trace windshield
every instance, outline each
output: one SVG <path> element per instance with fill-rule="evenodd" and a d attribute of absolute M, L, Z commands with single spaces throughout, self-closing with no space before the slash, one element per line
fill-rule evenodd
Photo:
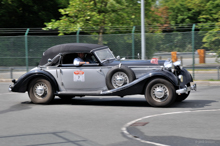
<path fill-rule="evenodd" d="M 113 54 L 110 50 L 111 49 L 102 49 L 104 50 L 99 50 L 95 52 L 96 55 L 98 59 L 102 62 L 104 62 L 106 60 L 115 59 L 115 58 Z"/>

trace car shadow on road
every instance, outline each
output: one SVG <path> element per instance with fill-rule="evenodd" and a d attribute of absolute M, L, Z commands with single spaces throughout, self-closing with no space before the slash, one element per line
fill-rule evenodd
<path fill-rule="evenodd" d="M 153 106 L 149 105 L 145 99 L 146 98 L 121 98 L 117 97 L 113 98 L 108 98 L 90 97 L 86 97 L 78 98 L 79 97 L 68 100 L 60 99 L 61 98 L 56 98 L 49 104 L 47 104 L 51 106 L 54 105 L 81 105 L 100 106 L 119 106 L 138 107 L 151 107 Z M 197 99 L 199 100 L 187 100 L 180 102 L 176 102 L 174 103 L 170 106 L 164 108 L 198 108 L 211 107 L 213 103 L 214 103 L 219 101 L 211 100 L 201 100 Z M 24 101 L 26 102 L 22 102 L 22 104 L 35 104 L 30 101 Z"/>
<path fill-rule="evenodd" d="M 80 105 L 84 105 L 103 106 L 120 106 L 139 107 L 151 107 L 144 98 L 104 98 L 92 98 L 94 97 L 89 98 L 85 97 L 86 98 L 76 98 L 69 100 L 65 100 L 57 98 L 52 101 L 51 105 L 63 104 Z M 201 108 L 208 107 L 212 105 L 212 103 L 218 102 L 219 101 L 211 100 L 187 100 L 180 102 L 176 102 L 168 108 Z"/>
<path fill-rule="evenodd" d="M 53 100 L 54 101 L 50 104 L 53 105 L 67 104 L 76 105 L 84 105 L 101 106 L 121 106 L 138 107 L 150 107 L 150 106 L 144 98 L 143 99 L 139 98 L 123 98 L 125 99 L 119 98 L 96 98 L 90 97 L 92 98 L 83 97 L 85 98 L 76 98 L 69 100 L 65 100 L 57 98 Z"/>
<path fill-rule="evenodd" d="M 219 101 L 211 100 L 201 100 L 197 99 L 199 100 L 186 100 L 181 102 L 177 102 L 170 107 L 175 108 L 201 108 L 208 107 L 212 107 L 212 104 L 216 102 L 217 102 Z"/>
<path fill-rule="evenodd" d="M 22 104 L 17 104 L 15 105 L 14 105 L 10 107 L 7 109 L 0 111 L 0 114 L 3 114 L 11 112 L 15 112 L 23 110 L 26 110 L 32 108 L 29 106 L 25 106 Z"/>

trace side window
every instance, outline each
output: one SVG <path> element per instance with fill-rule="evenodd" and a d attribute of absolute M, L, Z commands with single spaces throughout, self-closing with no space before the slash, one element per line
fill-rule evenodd
<path fill-rule="evenodd" d="M 98 63 L 98 62 L 94 55 L 90 53 L 89 53 L 85 55 L 85 61 L 88 61 L 90 63 Z"/>
<path fill-rule="evenodd" d="M 72 53 L 70 54 L 65 54 L 63 57 L 62 64 L 73 64 L 74 57 L 75 59 L 77 56 L 77 54 L 76 53 Z"/>
<path fill-rule="evenodd" d="M 61 63 L 63 67 L 64 64 L 64 66 L 68 65 L 66 66 L 72 66 L 74 65 L 73 61 L 74 63 L 74 59 L 78 57 L 78 54 L 76 53 L 70 53 L 72 54 L 67 54 L 63 55 Z M 85 53 L 85 55 L 83 59 L 85 61 L 91 63 L 89 64 L 84 64 L 81 66 L 86 66 L 97 65 L 98 62 L 96 58 L 93 54 L 89 53 Z"/>

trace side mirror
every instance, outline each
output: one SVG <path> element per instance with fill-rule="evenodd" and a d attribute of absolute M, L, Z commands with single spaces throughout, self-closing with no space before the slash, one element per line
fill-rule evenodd
<path fill-rule="evenodd" d="M 116 58 L 119 62 L 120 60 L 120 56 L 117 56 Z"/>
<path fill-rule="evenodd" d="M 140 58 L 140 54 L 138 52 L 137 57 L 139 60 Z"/>
<path fill-rule="evenodd" d="M 48 61 L 48 63 L 52 62 L 52 59 L 49 58 Z"/>

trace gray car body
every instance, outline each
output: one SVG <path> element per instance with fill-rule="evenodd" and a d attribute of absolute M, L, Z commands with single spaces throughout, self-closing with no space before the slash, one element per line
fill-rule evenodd
<path fill-rule="evenodd" d="M 108 90 L 107 86 L 105 81 L 107 72 L 113 67 L 111 66 L 87 65 L 77 66 L 71 65 L 73 64 L 68 64 L 68 65 L 36 67 L 29 72 L 23 75 L 16 83 L 13 87 L 12 91 L 17 92 L 23 92 L 28 91 L 28 86 L 33 79 L 38 78 L 44 78 L 50 81 L 52 85 L 55 89 L 55 95 L 59 96 L 60 95 L 82 95 L 80 96 L 87 95 L 115 95 L 122 96 L 136 94 L 144 94 L 144 91 L 149 81 L 156 78 L 162 78 L 167 80 L 173 84 L 176 89 L 184 86 L 192 81 L 191 75 L 187 71 L 183 69 L 182 72 L 185 78 L 183 83 L 179 84 L 178 78 L 172 73 L 170 71 L 164 70 L 159 66 L 140 66 L 142 67 L 134 66 L 129 66 L 134 72 L 137 79 L 130 83 L 116 89 Z M 79 70 L 85 72 L 85 78 L 84 82 L 79 82 L 81 81 L 74 82 L 74 72 Z M 123 66 L 123 61 L 121 63 Z"/>
<path fill-rule="evenodd" d="M 181 83 L 176 75 L 167 69 L 164 69 L 163 65 L 165 61 L 160 59 L 157 64 L 152 64 L 150 60 L 140 60 L 122 61 L 118 61 L 115 59 L 109 60 L 102 62 L 98 59 L 98 62 L 79 66 L 76 66 L 72 64 L 62 64 L 63 56 L 67 53 L 59 53 L 52 61 L 53 63 L 58 57 L 58 63 L 51 65 L 51 62 L 45 65 L 38 66 L 22 76 L 17 81 L 13 80 L 14 84 L 10 86 L 12 92 L 24 92 L 28 91 L 29 85 L 32 80 L 38 78 L 44 78 L 48 80 L 52 85 L 54 89 L 54 94 L 58 96 L 67 95 L 77 96 L 92 95 L 98 96 L 115 95 L 122 96 L 136 94 L 144 94 L 147 86 L 150 81 L 156 78 L 160 78 L 165 79 L 172 83 L 176 90 L 183 88 L 191 82 L 193 81 L 191 76 L 189 72 L 183 68 L 179 74 L 183 75 L 184 79 Z M 106 85 L 107 74 L 112 67 L 117 66 L 121 66 L 123 65 L 131 69 L 134 73 L 136 79 L 128 84 L 122 86 L 118 88 L 109 90 Z M 74 78 L 79 76 L 75 76 L 74 72 L 78 72 L 80 71 L 85 73 L 79 77 L 84 77 L 78 80 Z M 98 58 L 95 52 L 96 50 L 91 51 L 91 54 Z"/>

